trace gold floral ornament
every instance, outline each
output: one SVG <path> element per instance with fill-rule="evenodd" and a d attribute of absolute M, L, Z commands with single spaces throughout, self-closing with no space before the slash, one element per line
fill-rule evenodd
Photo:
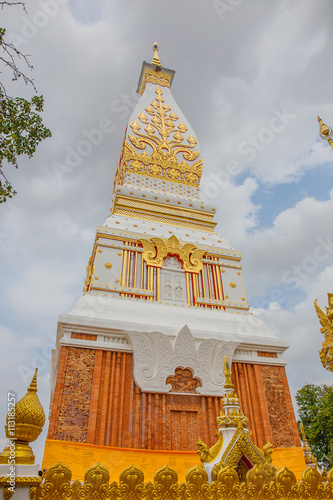
<path fill-rule="evenodd" d="M 42 431 L 45 420 L 45 413 L 37 395 L 37 367 L 34 376 L 25 396 L 17 402 L 13 408 L 8 411 L 5 428 L 6 436 L 12 443 L 4 449 L 0 456 L 0 463 L 9 463 L 9 458 L 15 456 L 15 464 L 34 464 L 35 458 L 29 443 L 35 441 Z"/>
<path fill-rule="evenodd" d="M 295 474 L 285 467 L 271 475 L 267 471 L 265 464 L 254 464 L 253 468 L 248 471 L 245 478 L 240 480 L 236 468 L 223 464 L 214 475 L 214 481 L 209 485 L 206 471 L 201 467 L 195 466 L 186 473 L 186 482 L 178 483 L 178 473 L 167 465 L 155 472 L 153 483 L 145 480 L 143 471 L 132 465 L 126 468 L 120 475 L 119 482 L 114 477 L 110 482 L 110 474 L 106 467 L 98 463 L 86 471 L 83 484 L 77 480 L 71 483 L 72 475 L 71 470 L 60 462 L 47 470 L 44 481 L 36 488 L 33 496 L 34 500 L 58 500 L 62 499 L 71 500 L 169 500 L 184 499 L 193 500 L 214 499 L 229 500 L 254 500 L 259 499 L 282 500 L 287 499 L 292 500 L 333 499 L 333 468 L 328 473 L 324 480 L 320 473 L 311 467 L 303 471 L 302 480 L 297 483 Z M 24 485 L 27 478 L 22 478 Z"/>
<path fill-rule="evenodd" d="M 322 345 L 322 348 L 319 352 L 320 357 L 323 367 L 330 371 L 333 371 L 333 294 L 328 292 L 328 307 L 326 307 L 326 315 L 324 312 L 317 304 L 317 299 L 313 302 L 322 328 L 319 330 L 325 335 L 325 339 Z"/>
<path fill-rule="evenodd" d="M 187 272 L 199 273 L 203 267 L 202 259 L 207 250 L 199 250 L 195 245 L 187 243 L 182 246 L 176 236 L 172 235 L 166 242 L 159 238 L 151 238 L 150 240 L 142 239 L 138 240 L 142 245 L 144 250 L 143 255 L 143 259 L 147 265 L 162 268 L 164 258 L 168 255 L 176 255 L 183 263 L 183 269 Z"/>
<path fill-rule="evenodd" d="M 177 124 L 179 118 L 165 101 L 160 86 L 155 90 L 156 98 L 138 115 L 137 120 L 133 120 L 128 126 L 134 134 L 128 133 L 128 140 L 124 141 L 121 157 L 118 166 L 116 176 L 116 183 L 122 183 L 126 171 L 146 176 L 193 186 L 198 188 L 202 172 L 202 159 L 198 160 L 201 151 L 195 149 L 197 141 L 191 133 L 186 137 L 187 128 L 183 123 Z M 139 154 L 136 150 L 144 151 Z"/>

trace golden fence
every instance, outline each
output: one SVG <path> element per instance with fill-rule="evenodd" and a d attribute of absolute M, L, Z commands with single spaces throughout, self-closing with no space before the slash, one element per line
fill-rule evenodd
<path fill-rule="evenodd" d="M 174 500 L 233 500 L 258 499 L 262 500 L 289 499 L 306 500 L 319 499 L 324 500 L 333 498 L 333 468 L 329 471 L 327 475 L 323 475 L 317 470 L 310 467 L 303 472 L 302 481 L 297 482 L 294 473 L 285 467 L 275 473 L 274 480 L 270 479 L 264 465 L 256 466 L 248 471 L 245 482 L 240 482 L 238 475 L 234 468 L 227 466 L 219 470 L 215 481 L 209 484 L 206 471 L 197 465 L 187 472 L 186 481 L 178 483 L 178 473 L 166 465 L 155 473 L 154 482 L 144 482 L 144 472 L 132 465 L 122 471 L 119 478 L 119 482 L 111 481 L 108 469 L 99 463 L 87 469 L 83 483 L 77 480 L 71 482 L 72 473 L 69 468 L 60 462 L 48 469 L 42 482 L 38 487 L 32 487 L 30 493 L 31 500 Z"/>

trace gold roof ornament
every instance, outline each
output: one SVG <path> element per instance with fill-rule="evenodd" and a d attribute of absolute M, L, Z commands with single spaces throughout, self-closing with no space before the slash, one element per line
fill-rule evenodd
<path fill-rule="evenodd" d="M 229 362 L 227 356 L 225 356 L 224 361 L 224 369 L 225 379 L 225 383 L 224 387 L 233 389 L 234 387 L 232 383 L 231 374 L 231 367 L 229 366 Z"/>
<path fill-rule="evenodd" d="M 159 47 L 155 40 L 152 49 L 154 51 L 154 55 L 151 64 L 153 64 L 157 66 L 162 67 L 162 65 L 159 58 L 158 53 Z"/>
<path fill-rule="evenodd" d="M 273 479 L 277 469 L 272 465 L 272 457 L 273 447 L 269 440 L 262 450 L 253 444 L 250 433 L 247 428 L 249 423 L 248 419 L 243 413 L 240 408 L 240 403 L 233 386 L 231 367 L 227 356 L 224 357 L 224 369 L 225 379 L 223 399 L 223 408 L 216 420 L 218 429 L 216 433 L 218 440 L 210 449 L 199 437 L 198 444 L 198 453 L 202 464 L 208 474 L 209 480 L 216 481 L 222 471 L 229 467 L 233 468 L 236 474 L 244 481 L 247 473 L 249 471 L 248 462 L 243 458 L 245 457 L 250 461 L 253 466 L 262 468 L 260 474 L 264 473 L 268 478 Z"/>
<path fill-rule="evenodd" d="M 9 457 L 15 457 L 15 464 L 34 464 L 35 458 L 29 443 L 35 441 L 42 431 L 45 420 L 45 413 L 37 395 L 37 367 L 33 378 L 25 396 L 18 401 L 9 411 L 7 415 L 5 428 L 6 436 L 12 443 L 4 449 L 0 456 L 0 463 L 8 463 Z"/>
<path fill-rule="evenodd" d="M 319 128 L 319 132 L 320 136 L 323 140 L 327 140 L 333 149 L 333 142 L 331 138 L 333 134 L 333 132 L 332 128 L 325 124 L 323 122 L 319 116 L 318 115 Z"/>
<path fill-rule="evenodd" d="M 241 410 L 240 406 L 240 402 L 238 397 L 234 390 L 234 384 L 233 386 L 231 375 L 232 377 L 231 367 L 228 359 L 225 355 L 224 362 L 224 372 L 225 376 L 224 393 L 222 397 L 223 401 L 223 411 L 220 412 L 220 416 L 217 419 L 217 423 L 219 430 L 222 428 L 227 428 L 231 427 L 236 428 L 240 422 L 242 428 L 247 428 L 249 423 L 248 419 Z"/>
<path fill-rule="evenodd" d="M 322 348 L 319 352 L 320 357 L 323 367 L 329 371 L 333 371 L 333 294 L 328 292 L 328 307 L 326 307 L 326 313 L 319 307 L 317 303 L 317 299 L 313 302 L 322 328 L 319 330 L 325 335 L 325 339 L 322 345 Z"/>

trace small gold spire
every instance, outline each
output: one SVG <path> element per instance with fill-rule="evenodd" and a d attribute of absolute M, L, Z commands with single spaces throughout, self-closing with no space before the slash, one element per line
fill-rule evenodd
<path fill-rule="evenodd" d="M 28 392 L 37 392 L 37 374 L 38 368 L 36 368 L 35 371 L 33 378 L 28 389 Z"/>
<path fill-rule="evenodd" d="M 327 140 L 333 149 L 333 142 L 331 138 L 333 134 L 333 132 L 332 128 L 325 124 L 323 122 L 319 116 L 318 115 L 319 128 L 319 132 L 320 136 L 323 140 Z"/>
<path fill-rule="evenodd" d="M 224 369 L 225 379 L 225 383 L 224 387 L 227 388 L 231 388 L 233 389 L 234 385 L 233 387 L 231 376 L 231 370 L 227 356 L 225 356 L 224 361 Z"/>
<path fill-rule="evenodd" d="M 159 59 L 158 53 L 159 47 L 155 40 L 154 46 L 153 44 L 152 50 L 154 51 L 154 55 L 151 64 L 153 64 L 157 66 L 162 67 L 162 65 Z"/>

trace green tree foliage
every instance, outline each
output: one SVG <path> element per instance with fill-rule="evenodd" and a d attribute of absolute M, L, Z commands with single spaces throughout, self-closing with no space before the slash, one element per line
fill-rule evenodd
<path fill-rule="evenodd" d="M 6 202 L 8 198 L 12 198 L 16 193 L 12 185 L 5 175 L 3 168 L 6 163 L 18 168 L 18 157 L 21 155 L 26 155 L 30 158 L 33 156 L 39 143 L 44 139 L 51 136 L 50 130 L 44 126 L 40 113 L 43 111 L 43 96 L 34 96 L 30 101 L 20 97 L 12 97 L 8 95 L 5 86 L 0 81 L 0 203 Z M 0 62 L 3 68 L 9 69 L 12 73 L 12 80 L 14 81 L 20 78 L 27 84 L 31 84 L 36 92 L 36 88 L 32 79 L 28 78 L 20 69 L 17 64 L 18 60 L 22 59 L 29 69 L 32 69 L 27 57 L 17 50 L 13 44 L 6 41 L 5 36 L 6 30 L 0 27 Z M 25 6 L 20 2 L 0 2 L 1 7 L 8 5 L 15 5 L 19 4 Z"/>
<path fill-rule="evenodd" d="M 330 450 L 330 444 L 333 439 L 333 386 L 322 385 L 320 386 L 309 384 L 297 391 L 296 398 L 299 415 L 304 427 L 305 433 L 314 455 L 320 461 L 324 454 L 331 457 Z"/>

